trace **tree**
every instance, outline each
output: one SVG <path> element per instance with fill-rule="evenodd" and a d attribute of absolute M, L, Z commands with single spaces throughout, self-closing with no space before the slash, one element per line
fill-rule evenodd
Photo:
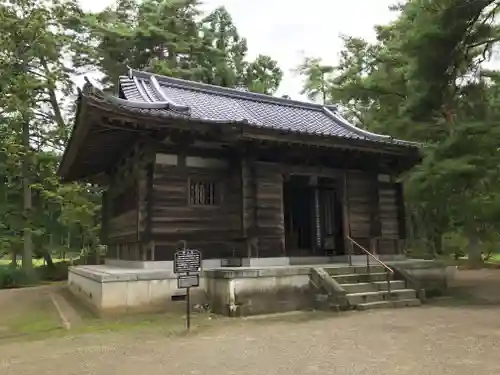
<path fill-rule="evenodd" d="M 320 58 L 310 58 L 306 57 L 301 65 L 296 70 L 296 72 L 305 77 L 305 82 L 301 94 L 306 94 L 309 99 L 315 101 L 319 99 L 325 104 L 330 101 L 329 94 L 331 86 L 331 82 L 330 82 L 333 70 L 334 70 L 333 66 L 327 65 L 323 65 Z"/>
<path fill-rule="evenodd" d="M 7 173 L 3 188 L 3 208 L 8 216 L 3 228 L 10 241 L 3 246 L 12 246 L 13 253 L 17 252 L 17 237 L 23 232 L 23 268 L 28 277 L 32 277 L 32 258 L 36 252 L 33 246 L 39 236 L 43 234 L 45 221 L 40 219 L 44 216 L 45 201 L 41 198 L 46 187 L 51 185 L 46 183 L 45 179 L 54 178 L 58 157 L 53 154 L 47 170 L 47 150 L 60 151 L 66 141 L 69 130 L 67 125 L 69 104 L 66 100 L 71 97 L 73 87 L 70 78 L 71 69 L 67 66 L 67 56 L 73 52 L 75 31 L 73 27 L 81 13 L 76 3 L 70 0 L 59 1 L 48 3 L 36 0 L 23 0 L 12 3 L 0 4 L 0 68 L 3 74 L 0 79 L 0 122 L 4 134 L 2 152 L 4 156 L 2 169 Z M 22 187 L 22 195 L 18 195 L 19 187 Z M 15 187 L 17 191 L 9 191 Z M 41 173 L 48 170 L 48 174 Z"/>
<path fill-rule="evenodd" d="M 283 72 L 279 67 L 276 61 L 271 59 L 269 56 L 259 55 L 255 60 L 249 63 L 246 69 L 245 80 L 246 81 L 244 85 L 249 91 L 259 93 L 270 95 L 274 94 L 278 88 L 283 76 Z"/>
<path fill-rule="evenodd" d="M 389 25 L 376 27 L 377 43 L 371 44 L 359 38 L 344 37 L 344 48 L 339 62 L 328 79 L 328 97 L 346 111 L 347 115 L 370 130 L 389 134 L 400 138 L 425 142 L 427 146 L 423 162 L 406 176 L 407 197 L 415 232 L 431 244 L 436 253 L 442 252 L 442 235 L 447 231 L 458 231 L 469 240 L 470 259 L 478 261 L 479 241 L 498 231 L 498 188 L 497 147 L 494 142 L 498 137 L 497 123 L 499 114 L 498 73 L 485 71 L 481 64 L 487 60 L 499 39 L 499 29 L 494 20 L 500 8 L 500 2 L 491 0 L 409 0 L 393 9 L 399 12 L 399 17 Z M 314 71 L 301 69 L 307 79 L 304 91 L 314 94 Z"/>
<path fill-rule="evenodd" d="M 275 93 L 283 74 L 276 62 L 267 56 L 258 56 L 255 61 L 247 61 L 247 41 L 239 35 L 238 31 L 226 9 L 221 6 L 200 20 L 201 13 L 196 0 L 181 0 L 173 2 L 166 0 L 150 0 L 137 4 L 136 2 L 121 0 L 97 15 L 92 14 L 85 17 L 80 27 L 87 38 L 80 44 L 96 46 L 95 51 L 83 57 L 76 55 L 73 63 L 81 69 L 95 69 L 104 73 L 103 83 L 110 86 L 118 81 L 118 76 L 125 73 L 126 65 L 164 75 L 197 81 L 225 87 L 240 88 L 267 94 Z"/>

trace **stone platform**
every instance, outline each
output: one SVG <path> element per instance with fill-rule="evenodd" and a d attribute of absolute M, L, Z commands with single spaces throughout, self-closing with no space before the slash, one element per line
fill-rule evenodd
<path fill-rule="evenodd" d="M 323 267 L 348 267 L 346 262 L 332 262 L 330 258 L 328 262 L 307 264 L 267 265 L 244 267 L 222 267 L 223 260 L 205 260 L 200 280 L 200 287 L 191 289 L 192 305 L 209 306 L 212 312 L 227 315 L 250 315 L 289 311 L 313 308 L 314 292 L 310 282 L 312 270 Z M 162 264 L 143 264 L 160 262 L 135 262 L 127 267 L 126 261 L 117 261 L 106 265 L 70 267 L 68 281 L 70 290 L 99 314 L 153 311 L 185 310 L 185 290 L 177 289 L 177 276 L 173 272 L 170 261 Z M 396 272 L 399 277 L 408 279 L 414 289 L 423 289 L 441 292 L 445 291 L 450 276 L 444 264 L 436 261 L 410 260 L 390 260 L 385 260 Z M 365 257 L 354 258 L 354 264 L 362 265 L 366 263 Z M 259 259 L 260 263 L 273 263 L 270 259 Z M 302 259 L 303 263 L 313 262 L 319 259 Z"/>

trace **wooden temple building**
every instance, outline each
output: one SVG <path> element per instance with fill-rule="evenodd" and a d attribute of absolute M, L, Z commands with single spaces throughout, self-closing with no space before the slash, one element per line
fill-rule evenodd
<path fill-rule="evenodd" d="M 419 147 L 415 144 L 368 132 L 352 125 L 342 117 L 334 106 L 326 106 L 224 88 L 130 70 L 128 75 L 120 78 L 116 96 L 107 95 L 88 81 L 79 95 L 76 121 L 58 172 L 64 181 L 85 181 L 103 186 L 102 215 L 102 243 L 108 245 L 108 257 L 122 260 L 149 261 L 170 261 L 180 241 L 186 241 L 189 247 L 202 250 L 205 259 L 282 257 L 343 255 L 352 250 L 351 239 L 379 254 L 397 254 L 405 237 L 405 215 L 402 189 L 396 178 L 420 159 Z"/>

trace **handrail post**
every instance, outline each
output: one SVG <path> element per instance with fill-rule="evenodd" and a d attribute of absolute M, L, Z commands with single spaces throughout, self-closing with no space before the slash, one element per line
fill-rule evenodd
<path fill-rule="evenodd" d="M 390 295 L 391 291 L 391 276 L 395 272 L 387 265 L 376 256 L 374 247 L 375 245 L 374 241 L 370 241 L 370 249 L 375 253 L 372 253 L 354 240 L 350 236 L 346 236 L 346 240 L 350 243 L 348 256 L 349 260 L 349 265 L 352 266 L 352 255 L 354 246 L 359 247 L 365 254 L 367 258 L 367 273 L 370 274 L 370 257 L 371 257 L 386 269 L 387 290 Z"/>
<path fill-rule="evenodd" d="M 349 252 L 348 256 L 349 266 L 352 266 L 352 255 L 354 247 L 354 245 L 352 241 L 349 241 Z"/>
<path fill-rule="evenodd" d="M 391 286 L 390 273 L 387 269 L 386 271 L 387 284 L 387 288 L 389 295 L 391 292 Z"/>

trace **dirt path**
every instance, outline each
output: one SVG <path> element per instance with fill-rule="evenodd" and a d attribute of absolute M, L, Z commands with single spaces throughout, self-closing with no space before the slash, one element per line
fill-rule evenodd
<path fill-rule="evenodd" d="M 500 362 L 497 354 L 500 349 L 500 306 L 450 305 L 442 303 L 438 305 L 430 305 L 419 308 L 346 313 L 326 319 L 306 320 L 289 317 L 280 322 L 237 320 L 182 337 L 163 337 L 158 332 L 144 331 L 91 335 L 37 342 L 1 344 L 0 375 L 108 375 L 114 373 L 122 375 L 198 374 L 203 375 L 257 375 L 358 374 L 403 375 L 438 374 L 469 375 L 500 374 Z M 499 271 L 493 278 L 500 282 Z"/>
<path fill-rule="evenodd" d="M 459 271 L 458 276 L 454 281 L 451 286 L 453 290 L 462 295 L 467 295 L 474 302 L 481 304 L 500 304 L 500 269 L 482 269 L 480 270 L 475 270 Z"/>

